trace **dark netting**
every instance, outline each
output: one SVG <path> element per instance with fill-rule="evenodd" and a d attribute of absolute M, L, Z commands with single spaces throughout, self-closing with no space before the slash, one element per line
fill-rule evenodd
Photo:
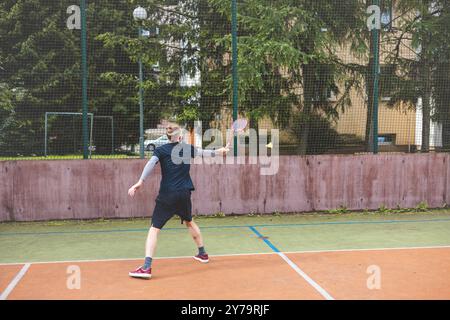
<path fill-rule="evenodd" d="M 413 1 L 409 0 L 238 0 L 237 7 L 238 78 L 233 78 L 232 31 L 232 0 L 98 0 L 86 2 L 88 104 L 85 134 L 89 158 L 141 157 L 143 149 L 146 157 L 160 144 L 165 143 L 164 128 L 167 121 L 176 121 L 193 133 L 196 121 L 201 121 L 199 136 L 190 140 L 202 143 L 200 134 L 211 128 L 219 129 L 224 135 L 233 118 L 233 107 L 237 106 L 238 116 L 248 119 L 250 128 L 261 131 L 258 139 L 270 141 L 271 129 L 279 130 L 280 155 L 333 154 L 353 154 L 379 152 L 411 152 L 448 151 L 450 146 L 450 78 L 450 2 L 446 0 Z M 0 3 L 0 160 L 46 158 L 83 158 L 82 56 L 80 22 L 80 1 L 4 0 Z M 378 39 L 369 29 L 371 16 L 379 17 L 380 27 Z M 233 103 L 233 84 L 237 84 L 237 103 Z M 203 138 L 204 147 L 211 142 Z M 379 66 L 376 58 L 379 51 Z"/>

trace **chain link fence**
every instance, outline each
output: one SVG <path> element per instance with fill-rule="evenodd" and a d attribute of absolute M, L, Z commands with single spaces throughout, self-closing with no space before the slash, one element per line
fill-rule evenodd
<path fill-rule="evenodd" d="M 280 155 L 351 154 L 382 152 L 410 152 L 449 151 L 450 141 L 450 2 L 446 0 L 413 1 L 409 0 L 236 0 L 237 20 L 237 57 L 232 54 L 232 0 L 107 0 L 86 1 L 86 51 L 87 73 L 82 73 L 82 6 L 79 0 L 44 1 L 32 0 L 4 0 L 0 4 L 0 160 L 35 159 L 81 159 L 86 149 L 90 158 L 123 158 L 148 156 L 156 146 L 167 143 L 163 130 L 168 121 L 177 121 L 191 131 L 196 121 L 202 121 L 202 132 L 213 127 L 225 133 L 233 118 L 233 86 L 237 85 L 237 115 L 249 120 L 250 127 L 256 129 L 279 129 Z M 87 82 L 86 122 L 83 129 L 82 79 L 85 75 Z M 233 78 L 233 58 L 237 63 L 237 78 Z"/>

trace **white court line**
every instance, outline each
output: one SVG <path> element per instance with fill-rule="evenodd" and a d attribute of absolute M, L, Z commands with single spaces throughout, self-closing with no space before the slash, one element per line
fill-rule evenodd
<path fill-rule="evenodd" d="M 293 262 L 282 252 L 277 252 L 278 255 L 293 268 L 296 272 L 327 300 L 335 300 L 331 295 L 311 278 Z M 423 249 L 450 248 L 450 246 L 443 247 L 417 247 L 395 248 L 391 248 L 369 249 L 365 249 L 329 250 L 306 251 L 300 252 L 290 252 L 291 254 L 300 253 L 319 253 L 342 252 L 367 252 L 372 251 L 404 250 Z"/>
<path fill-rule="evenodd" d="M 347 249 L 314 250 L 294 251 L 284 252 L 284 254 L 296 254 L 319 253 L 347 252 L 379 251 L 398 250 L 407 250 L 430 249 L 450 249 L 450 246 L 425 246 L 423 247 L 405 247 L 385 248 Z M 76 260 L 51 261 L 23 262 L 1 263 L 0 262 L 0 266 L 16 265 L 20 265 L 29 263 L 34 264 L 49 264 L 68 263 L 101 262 L 105 262 L 142 260 L 144 257 L 131 257 L 129 258 L 96 259 Z M 264 253 L 253 253 L 231 254 L 214 255 L 210 255 L 210 257 L 228 257 L 241 256 L 264 255 L 273 255 L 278 254 L 275 252 L 268 252 Z M 155 257 L 154 260 L 169 259 L 192 259 L 192 255 L 188 256 L 181 256 L 159 257 Z"/>
<path fill-rule="evenodd" d="M 262 234 L 254 227 L 249 227 L 259 238 L 263 239 L 266 244 L 280 257 L 299 275 L 323 297 L 327 300 L 335 300 L 329 293 L 310 277 L 282 252 L 273 244 L 266 238 L 264 238 Z"/>
<path fill-rule="evenodd" d="M 288 263 L 291 268 L 293 269 L 307 282 L 317 291 L 327 300 L 335 300 L 329 293 L 318 284 L 311 278 L 293 262 L 283 253 L 281 252 L 277 252 L 277 253 L 284 261 Z"/>
<path fill-rule="evenodd" d="M 12 281 L 10 283 L 4 291 L 0 296 L 0 300 L 6 300 L 9 295 L 19 282 L 25 274 L 31 265 L 30 263 L 26 263 Z"/>
<path fill-rule="evenodd" d="M 132 258 L 123 258 L 101 259 L 97 259 L 75 260 L 49 261 L 35 262 L 30 262 L 33 264 L 48 264 L 69 263 L 74 263 L 81 262 L 79 263 L 100 262 L 128 261 L 141 260 L 145 259 L 142 257 L 134 257 Z M 266 253 L 251 253 L 233 254 L 211 255 L 209 257 L 228 257 L 241 256 L 264 255 L 272 255 L 276 252 L 268 252 Z M 193 259 L 193 255 L 188 256 L 178 256 L 160 257 L 156 257 L 152 260 L 173 259 Z M 27 262 L 14 262 L 12 263 L 0 263 L 0 266 L 14 265 L 23 264 Z"/>

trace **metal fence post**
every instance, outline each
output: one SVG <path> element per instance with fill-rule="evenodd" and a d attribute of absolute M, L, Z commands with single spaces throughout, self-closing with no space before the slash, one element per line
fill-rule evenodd
<path fill-rule="evenodd" d="M 237 120 L 238 114 L 238 62 L 237 39 L 237 7 L 236 0 L 232 0 L 232 56 L 233 68 L 232 72 L 233 80 L 233 121 Z M 237 137 L 238 136 L 234 135 L 234 156 L 237 157 Z"/>
<path fill-rule="evenodd" d="M 88 159 L 89 154 L 88 145 L 88 111 L 87 88 L 87 41 L 86 8 L 86 0 L 81 0 L 81 4 L 80 8 L 81 12 L 81 43 L 82 65 L 82 114 L 83 112 L 82 121 L 83 143 L 83 159 Z"/>
<path fill-rule="evenodd" d="M 373 100 L 374 98 L 373 105 L 373 153 L 378 155 L 378 120 L 379 98 L 379 88 L 380 66 L 379 41 L 380 31 L 377 27 L 372 30 L 373 44 L 374 51 L 373 54 L 374 59 L 373 80 L 374 80 L 373 87 L 374 92 L 373 93 Z M 379 7 L 380 5 L 380 0 L 373 0 L 373 4 Z"/>

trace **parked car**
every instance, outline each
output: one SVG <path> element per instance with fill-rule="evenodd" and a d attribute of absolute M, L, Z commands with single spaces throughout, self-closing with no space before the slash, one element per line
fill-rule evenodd
<path fill-rule="evenodd" d="M 152 140 L 145 140 L 144 143 L 145 150 L 150 151 L 154 151 L 157 147 L 161 146 L 170 142 L 170 141 L 167 136 L 168 135 L 163 135 L 156 139 Z"/>

